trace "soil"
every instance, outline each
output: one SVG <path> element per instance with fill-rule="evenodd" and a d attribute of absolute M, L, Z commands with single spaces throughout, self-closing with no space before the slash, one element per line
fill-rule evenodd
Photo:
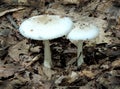
<path fill-rule="evenodd" d="M 22 2 L 25 1 L 22 5 L 18 3 L 16 4 L 9 0 L 0 1 L 0 89 L 120 89 L 120 1 L 118 0 L 45 0 L 47 1 L 41 0 L 37 0 L 39 3 L 39 5 L 32 1 L 31 3 L 26 0 L 19 0 Z M 19 27 L 22 22 L 26 19 L 36 15 L 40 15 L 42 14 L 48 14 L 66 16 L 70 17 L 74 23 L 80 21 L 86 21 L 89 23 L 95 24 L 100 30 L 100 34 L 96 39 L 85 41 L 84 42 L 83 46 L 84 62 L 81 66 L 77 67 L 77 49 L 76 42 L 66 39 L 66 36 L 61 37 L 56 39 L 50 40 L 50 46 L 51 48 L 53 65 L 51 69 L 43 67 L 44 55 L 44 46 L 42 41 L 38 41 L 25 38 L 19 32 Z M 42 7 L 38 6 L 42 4 Z"/>

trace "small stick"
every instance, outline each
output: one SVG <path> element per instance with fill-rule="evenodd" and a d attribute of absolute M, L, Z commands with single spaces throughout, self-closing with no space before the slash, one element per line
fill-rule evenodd
<path fill-rule="evenodd" d="M 23 7 L 17 7 L 19 8 L 15 8 L 7 10 L 0 12 L 0 17 L 1 17 L 8 13 L 13 12 L 24 9 Z"/>
<path fill-rule="evenodd" d="M 38 60 L 39 60 L 40 56 L 41 55 L 38 55 L 32 59 L 32 61 L 27 64 L 26 67 L 33 65 L 32 64 Z"/>
<path fill-rule="evenodd" d="M 10 14 L 7 14 L 6 16 L 9 21 L 15 28 L 16 29 L 20 28 L 19 27 L 16 23 L 13 18 Z"/>

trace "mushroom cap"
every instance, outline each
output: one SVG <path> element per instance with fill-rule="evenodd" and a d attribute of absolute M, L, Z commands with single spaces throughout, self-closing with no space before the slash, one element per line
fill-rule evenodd
<path fill-rule="evenodd" d="M 21 34 L 25 37 L 36 40 L 48 40 L 60 37 L 69 33 L 72 28 L 73 24 L 72 20 L 68 17 L 64 17 L 56 15 L 40 15 L 38 16 L 34 16 L 24 21 L 20 26 L 19 30 Z"/>
<path fill-rule="evenodd" d="M 80 21 L 76 23 L 75 23 L 73 28 L 69 34 L 67 36 L 68 39 L 73 40 L 87 40 L 95 38 L 97 35 L 98 37 L 99 31 L 99 30 L 95 25 L 85 22 Z"/>

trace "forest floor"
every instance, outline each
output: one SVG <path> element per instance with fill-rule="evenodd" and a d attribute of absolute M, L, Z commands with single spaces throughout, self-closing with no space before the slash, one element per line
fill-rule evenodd
<path fill-rule="evenodd" d="M 4 3 L 0 1 L 0 89 L 120 89 L 120 1 L 118 0 L 62 0 L 64 1 L 58 0 L 46 0 L 45 4 L 41 7 L 36 7 L 37 3 L 31 3 L 32 6 L 20 5 L 12 5 L 9 3 L 4 2 Z M 25 38 L 19 32 L 19 27 L 22 22 L 26 19 L 36 15 L 40 15 L 43 14 L 48 14 L 66 16 L 71 17 L 74 23 L 78 21 L 86 21 L 95 24 L 100 30 L 100 34 L 96 39 L 85 41 L 83 46 L 84 62 L 79 68 L 76 66 L 77 54 L 77 48 L 74 42 L 69 41 L 65 36 L 50 41 L 51 50 L 52 54 L 53 66 L 51 69 L 46 68 L 43 66 L 44 52 L 44 47 L 42 41 L 37 41 Z M 5 1 L 10 1 L 8 0 L 2 0 Z"/>

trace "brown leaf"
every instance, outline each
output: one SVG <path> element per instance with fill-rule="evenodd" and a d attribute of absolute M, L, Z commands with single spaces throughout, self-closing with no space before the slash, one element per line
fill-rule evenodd
<path fill-rule="evenodd" d="M 15 71 L 19 70 L 18 69 L 18 67 L 11 65 L 0 65 L 0 78 L 3 78 L 1 77 L 6 78 L 10 76 L 14 75 Z"/>
<path fill-rule="evenodd" d="M 52 86 L 52 82 L 45 82 L 44 87 L 44 89 L 53 89 L 51 88 Z"/>
<path fill-rule="evenodd" d="M 62 83 L 62 80 L 68 78 L 67 76 L 62 76 L 64 75 L 61 76 L 57 79 L 55 80 L 55 84 L 58 85 Z"/>
<path fill-rule="evenodd" d="M 32 78 L 33 76 L 32 80 L 34 84 L 35 83 L 40 84 L 41 82 L 40 81 L 42 77 L 43 76 L 41 76 L 37 74 L 33 74 Z"/>
<path fill-rule="evenodd" d="M 52 75 L 56 73 L 56 72 L 48 68 L 44 67 L 43 66 L 43 71 L 44 73 L 48 78 L 49 81 L 52 77 Z"/>
<path fill-rule="evenodd" d="M 66 4 L 74 4 L 78 6 L 78 5 L 82 5 L 81 6 L 86 3 L 90 1 L 91 0 L 61 0 L 61 3 Z"/>
<path fill-rule="evenodd" d="M 14 0 L 13 2 L 12 0 L 2 0 L 3 3 L 6 3 L 10 5 L 24 5 L 24 6 L 32 6 L 32 7 L 38 7 L 41 6 L 41 7 L 44 6 L 45 3 L 46 1 L 46 0 Z M 48 1 L 48 0 L 47 0 Z"/>
<path fill-rule="evenodd" d="M 24 40 L 20 42 L 19 42 L 15 45 L 11 47 L 10 46 L 8 53 L 9 51 L 9 56 L 12 58 L 14 59 L 12 60 L 19 61 L 19 55 L 22 54 L 28 54 L 28 51 L 30 46 L 27 44 L 26 45 L 27 41 L 28 40 Z"/>
<path fill-rule="evenodd" d="M 47 80 L 47 77 L 44 72 L 42 66 L 38 66 L 38 74 L 43 77 L 41 77 L 42 79 L 40 80 L 44 80 L 42 81 Z"/>
<path fill-rule="evenodd" d="M 92 79 L 96 76 L 95 75 L 92 71 L 88 70 L 84 70 L 80 72 L 80 75 L 83 76 L 87 76 L 87 77 Z"/>
<path fill-rule="evenodd" d="M 43 48 L 41 46 L 37 46 L 35 47 L 31 47 L 30 50 L 31 52 L 36 53 L 40 52 L 40 48 Z"/>
<path fill-rule="evenodd" d="M 80 2 L 80 0 L 62 0 L 61 2 L 64 4 L 79 4 Z"/>
<path fill-rule="evenodd" d="M 117 61 L 116 59 L 113 63 L 112 61 L 112 67 L 120 67 L 120 59 L 119 59 Z"/>
<path fill-rule="evenodd" d="M 78 79 L 79 75 L 77 72 L 72 71 L 70 75 L 68 76 L 70 77 L 68 81 L 70 83 L 71 83 Z"/>

